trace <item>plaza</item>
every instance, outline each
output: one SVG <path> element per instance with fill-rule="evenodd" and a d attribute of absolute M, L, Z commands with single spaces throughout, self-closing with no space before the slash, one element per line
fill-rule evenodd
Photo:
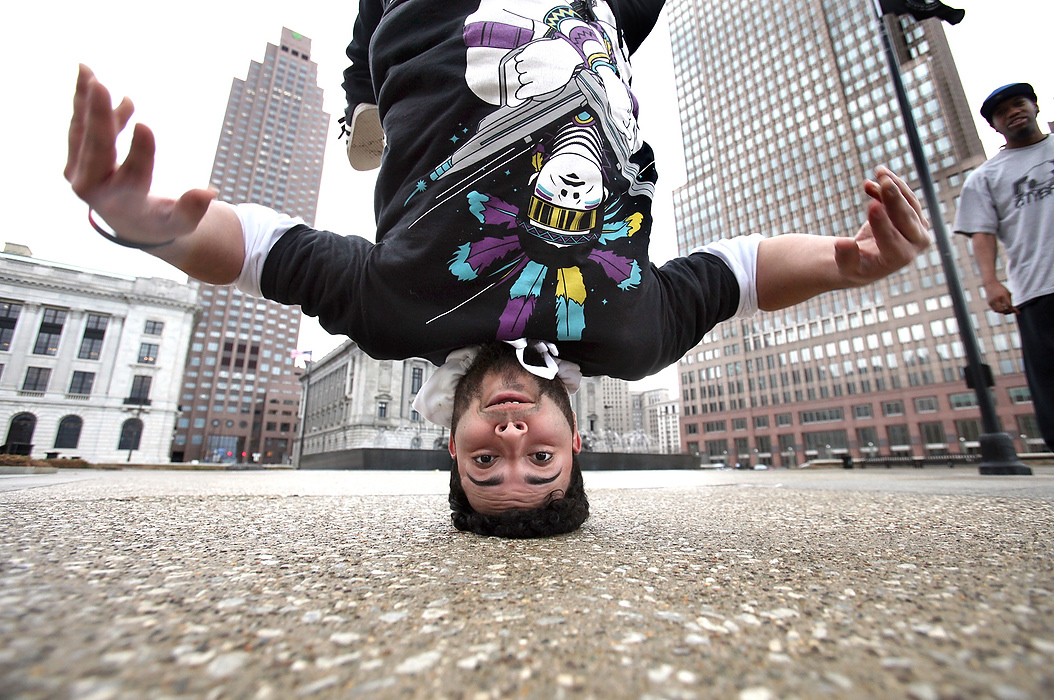
<path fill-rule="evenodd" d="M 557 538 L 514 542 L 457 532 L 450 526 L 443 472 L 83 470 L 0 475 L 0 687 L 4 698 L 288 698 L 368 697 L 457 698 L 789 698 L 793 697 L 1036 698 L 1054 692 L 1054 574 L 1051 561 L 1054 468 L 1041 466 L 1029 477 L 981 477 L 975 469 L 585 472 L 593 513 L 579 532 Z"/>

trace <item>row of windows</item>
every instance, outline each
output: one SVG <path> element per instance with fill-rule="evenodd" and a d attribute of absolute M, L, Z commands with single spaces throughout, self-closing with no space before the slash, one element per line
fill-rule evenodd
<path fill-rule="evenodd" d="M 727 408 L 733 410 L 772 406 L 848 396 L 903 389 L 906 385 L 899 374 L 894 374 L 888 379 L 881 377 L 815 387 L 763 394 L 755 394 L 756 387 L 751 379 L 749 399 L 730 397 Z M 684 389 L 685 416 L 726 411 L 726 402 L 722 400 L 702 404 L 698 407 L 693 402 L 697 400 L 695 387 Z M 931 370 L 924 370 L 920 372 L 908 372 L 906 386 L 917 387 L 938 384 L 938 375 Z M 998 366 L 1001 374 L 1007 375 L 1024 373 L 1023 359 L 1000 359 Z M 700 389 L 698 398 L 705 400 L 721 397 L 725 394 L 724 387 L 711 385 Z M 962 379 L 959 369 L 954 367 L 943 367 L 939 378 L 942 383 L 958 382 Z M 742 381 L 729 382 L 729 394 L 743 392 Z M 774 382 L 769 388 L 776 389 Z M 759 388 L 765 389 L 763 382 Z"/>
<path fill-rule="evenodd" d="M 78 415 L 67 415 L 60 420 L 53 444 L 54 449 L 77 449 L 85 421 Z M 32 444 L 36 425 L 36 416 L 31 413 L 21 413 L 12 418 L 8 434 L 8 444 Z M 143 426 L 142 420 L 136 418 L 129 418 L 123 422 L 117 445 L 117 450 L 134 450 L 139 449 Z"/>
<path fill-rule="evenodd" d="M 56 356 L 67 317 L 67 310 L 49 307 L 44 309 L 32 353 L 37 355 Z M 99 360 L 110 317 L 100 314 L 88 313 L 86 319 L 83 333 L 77 355 L 78 359 Z M 0 351 L 10 351 L 14 334 L 22 308 L 22 304 L 11 302 L 0 302 Z M 143 364 L 156 364 L 159 345 L 145 342 L 140 345 L 138 361 Z M 160 336 L 163 330 L 164 322 L 153 320 L 146 320 L 143 331 L 145 335 Z"/>
<path fill-rule="evenodd" d="M 799 412 L 799 424 L 804 425 L 822 422 L 834 422 L 844 420 L 844 413 L 841 407 L 828 408 Z M 978 406 L 978 400 L 975 392 L 971 391 L 948 395 L 949 406 L 954 410 L 970 409 Z M 939 411 L 939 400 L 937 396 L 918 397 L 913 400 L 913 406 L 916 414 L 932 413 Z M 883 417 L 892 417 L 906 415 L 904 400 L 891 400 L 880 403 L 880 409 Z M 1027 386 L 1009 388 L 1008 392 L 1011 402 L 1015 404 L 1031 403 L 1031 397 Z M 874 418 L 874 404 L 858 404 L 851 407 L 854 419 Z M 726 420 L 703 422 L 704 432 L 722 432 L 726 430 Z M 793 425 L 792 413 L 775 414 L 775 422 L 778 427 Z M 754 417 L 754 429 L 768 429 L 770 424 L 768 415 Z M 732 431 L 747 430 L 747 418 L 732 419 Z M 698 433 L 697 424 L 686 423 L 686 432 L 690 434 Z"/>
<path fill-rule="evenodd" d="M 913 453 L 913 446 L 922 445 L 926 453 L 932 455 L 949 454 L 949 444 L 960 444 L 960 451 L 975 450 L 982 431 L 981 421 L 975 417 L 954 420 L 954 432 L 950 436 L 945 423 L 938 421 L 927 421 L 916 424 L 914 434 L 908 424 L 886 425 L 884 437 L 873 427 L 862 427 L 855 430 L 855 447 L 863 457 L 876 456 L 881 452 L 898 453 Z M 779 434 L 775 446 L 770 435 L 756 435 L 753 451 L 761 455 L 772 455 L 774 445 L 780 453 L 791 459 L 799 457 L 801 453 L 826 456 L 849 451 L 851 446 L 847 429 L 802 432 L 800 444 L 794 434 Z M 734 438 L 731 446 L 727 438 L 712 438 L 704 442 L 706 453 L 712 458 L 720 458 L 751 455 L 748 438 Z M 1016 434 L 1026 441 L 1041 441 L 1035 414 L 1014 415 Z M 698 451 L 698 441 L 687 441 L 689 451 Z M 697 431 L 685 431 L 689 434 L 697 434 Z"/>
<path fill-rule="evenodd" d="M 21 390 L 25 392 L 42 393 L 47 392 L 52 376 L 52 368 L 31 366 L 26 368 Z M 74 396 L 87 396 L 91 395 L 96 376 L 94 372 L 73 371 L 68 388 L 67 394 Z M 147 375 L 134 375 L 130 392 L 124 402 L 138 404 L 149 403 L 149 396 L 152 383 L 152 377 Z M 5 365 L 0 365 L 1 376 Z"/>
<path fill-rule="evenodd" d="M 832 377 L 854 375 L 854 368 L 861 374 L 866 374 L 870 365 L 877 373 L 884 368 L 897 369 L 900 365 L 899 356 L 906 367 L 929 364 L 932 360 L 948 362 L 965 356 L 964 345 L 958 341 L 936 343 L 932 349 L 925 345 L 904 348 L 899 355 L 894 352 L 880 353 L 881 349 L 894 347 L 894 332 L 901 346 L 924 341 L 928 338 L 943 338 L 954 335 L 959 331 L 955 318 L 932 320 L 927 331 L 925 324 L 915 324 L 888 331 L 829 342 L 761 357 L 701 368 L 696 372 L 681 372 L 681 384 L 695 384 L 697 373 L 699 383 L 747 374 L 762 374 L 775 369 L 826 358 L 835 359 L 854 353 L 858 355 L 855 360 L 847 359 L 827 365 L 821 364 L 793 371 L 793 384 L 800 384 L 803 372 L 807 382 L 813 381 L 814 377 L 823 382 L 829 370 Z M 997 353 L 1021 349 L 1020 335 L 1015 329 L 1007 333 L 996 333 L 991 338 L 992 347 Z M 707 362 L 726 356 L 739 354 L 735 344 L 696 353 L 695 359 Z M 691 364 L 692 356 L 688 355 L 682 360 L 682 364 Z M 983 353 L 986 349 L 986 343 L 977 339 Z M 789 385 L 784 370 L 782 386 Z M 764 376 L 758 378 L 764 389 Z"/>

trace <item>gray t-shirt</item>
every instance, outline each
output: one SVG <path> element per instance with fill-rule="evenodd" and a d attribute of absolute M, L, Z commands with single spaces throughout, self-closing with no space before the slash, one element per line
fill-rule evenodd
<path fill-rule="evenodd" d="M 1029 147 L 1002 150 L 972 173 L 962 188 L 954 229 L 958 233 L 969 235 L 975 233 L 995 234 L 1006 249 L 1008 285 L 1016 305 L 1043 295 L 1054 293 L 1054 139 L 1049 136 Z"/>

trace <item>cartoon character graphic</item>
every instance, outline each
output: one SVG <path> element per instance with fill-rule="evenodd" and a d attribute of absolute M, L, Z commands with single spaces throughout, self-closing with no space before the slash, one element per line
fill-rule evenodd
<path fill-rule="evenodd" d="M 1035 201 L 1041 200 L 1054 194 L 1054 160 L 1049 160 L 1034 166 L 1021 178 L 1013 183 L 1015 207 L 1022 207 Z"/>
<path fill-rule="evenodd" d="M 589 0 L 553 7 L 536 0 L 517 4 L 517 10 L 536 7 L 538 19 L 511 12 L 493 0 L 482 0 L 479 9 L 466 19 L 464 37 L 467 49 L 466 81 L 475 94 L 498 108 L 479 122 L 476 132 L 430 174 L 431 181 L 450 185 L 421 218 L 455 198 L 466 198 L 472 215 L 486 227 L 503 227 L 509 235 L 489 236 L 461 245 L 454 253 L 448 268 L 460 280 L 493 279 L 489 287 L 508 285 L 508 302 L 498 320 L 497 340 L 521 338 L 544 293 L 554 294 L 556 337 L 560 340 L 580 340 L 586 327 L 587 275 L 604 277 L 626 292 L 641 283 L 640 263 L 608 248 L 613 241 L 631 237 L 641 228 L 642 213 L 622 210 L 631 197 L 653 195 L 654 183 L 631 157 L 640 148 L 635 104 L 628 87 L 628 63 L 614 42 L 614 20 L 605 4 L 594 8 Z M 502 189 L 506 197 L 472 188 L 482 180 L 494 185 L 503 173 L 522 180 Z M 530 163 L 529 167 L 508 168 L 509 163 Z"/>

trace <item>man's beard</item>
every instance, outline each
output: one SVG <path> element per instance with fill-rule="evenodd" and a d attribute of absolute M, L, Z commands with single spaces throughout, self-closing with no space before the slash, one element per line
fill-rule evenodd
<path fill-rule="evenodd" d="M 482 385 L 484 378 L 494 373 L 499 374 L 509 386 L 523 385 L 524 380 L 533 382 L 533 388 L 537 388 L 540 400 L 542 396 L 548 396 L 554 401 L 564 414 L 571 428 L 575 423 L 567 391 L 560 379 L 546 380 L 528 372 L 521 366 L 511 346 L 500 341 L 482 345 L 478 354 L 464 376 L 456 386 L 452 414 L 451 435 L 455 432 L 459 419 L 475 399 L 482 401 Z"/>

